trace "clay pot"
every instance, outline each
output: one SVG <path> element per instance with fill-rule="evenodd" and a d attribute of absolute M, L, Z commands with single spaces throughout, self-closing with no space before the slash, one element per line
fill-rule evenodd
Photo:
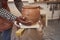
<path fill-rule="evenodd" d="M 39 20 L 40 16 L 40 6 L 23 6 L 22 12 L 22 16 L 23 22 L 21 23 L 26 25 L 27 23 L 27 25 L 30 24 L 34 24 Z"/>

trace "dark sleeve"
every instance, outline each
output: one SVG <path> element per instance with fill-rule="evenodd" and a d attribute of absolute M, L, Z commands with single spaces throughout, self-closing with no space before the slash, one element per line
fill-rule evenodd
<path fill-rule="evenodd" d="M 20 0 L 14 0 L 14 2 L 18 10 L 21 12 L 23 4 L 24 3 Z"/>
<path fill-rule="evenodd" d="M 0 11 L 0 16 L 5 18 L 11 21 L 14 21 L 16 18 L 16 16 L 12 14 L 8 11 L 5 9 L 1 8 Z"/>

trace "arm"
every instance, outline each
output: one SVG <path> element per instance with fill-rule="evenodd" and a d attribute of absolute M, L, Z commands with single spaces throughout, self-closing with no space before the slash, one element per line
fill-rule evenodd
<path fill-rule="evenodd" d="M 20 0 L 14 0 L 14 2 L 18 10 L 21 12 L 23 4 L 24 3 Z"/>
<path fill-rule="evenodd" d="M 5 9 L 1 8 L 0 11 L 0 16 L 9 20 L 9 21 L 13 21 L 18 17 L 15 16 Z"/>
<path fill-rule="evenodd" d="M 15 16 L 5 9 L 1 8 L 0 11 L 0 32 L 5 31 L 3 30 L 7 30 L 11 28 L 12 28 L 13 24 L 13 21 L 16 20 L 17 17 Z M 1 19 L 1 17 L 2 17 L 2 18 Z"/>

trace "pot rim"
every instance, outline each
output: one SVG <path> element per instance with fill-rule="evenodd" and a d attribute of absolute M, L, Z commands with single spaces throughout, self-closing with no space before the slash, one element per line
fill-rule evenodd
<path fill-rule="evenodd" d="M 38 6 L 23 6 L 24 9 L 36 9 L 34 8 L 44 9 L 42 7 Z"/>

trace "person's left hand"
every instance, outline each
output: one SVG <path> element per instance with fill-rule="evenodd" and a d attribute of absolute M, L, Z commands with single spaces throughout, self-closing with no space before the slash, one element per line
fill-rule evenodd
<path fill-rule="evenodd" d="M 25 25 L 30 25 L 34 22 L 29 21 L 28 22 L 26 17 L 19 16 L 21 17 L 18 17 L 16 18 L 17 24 L 21 23 Z"/>

